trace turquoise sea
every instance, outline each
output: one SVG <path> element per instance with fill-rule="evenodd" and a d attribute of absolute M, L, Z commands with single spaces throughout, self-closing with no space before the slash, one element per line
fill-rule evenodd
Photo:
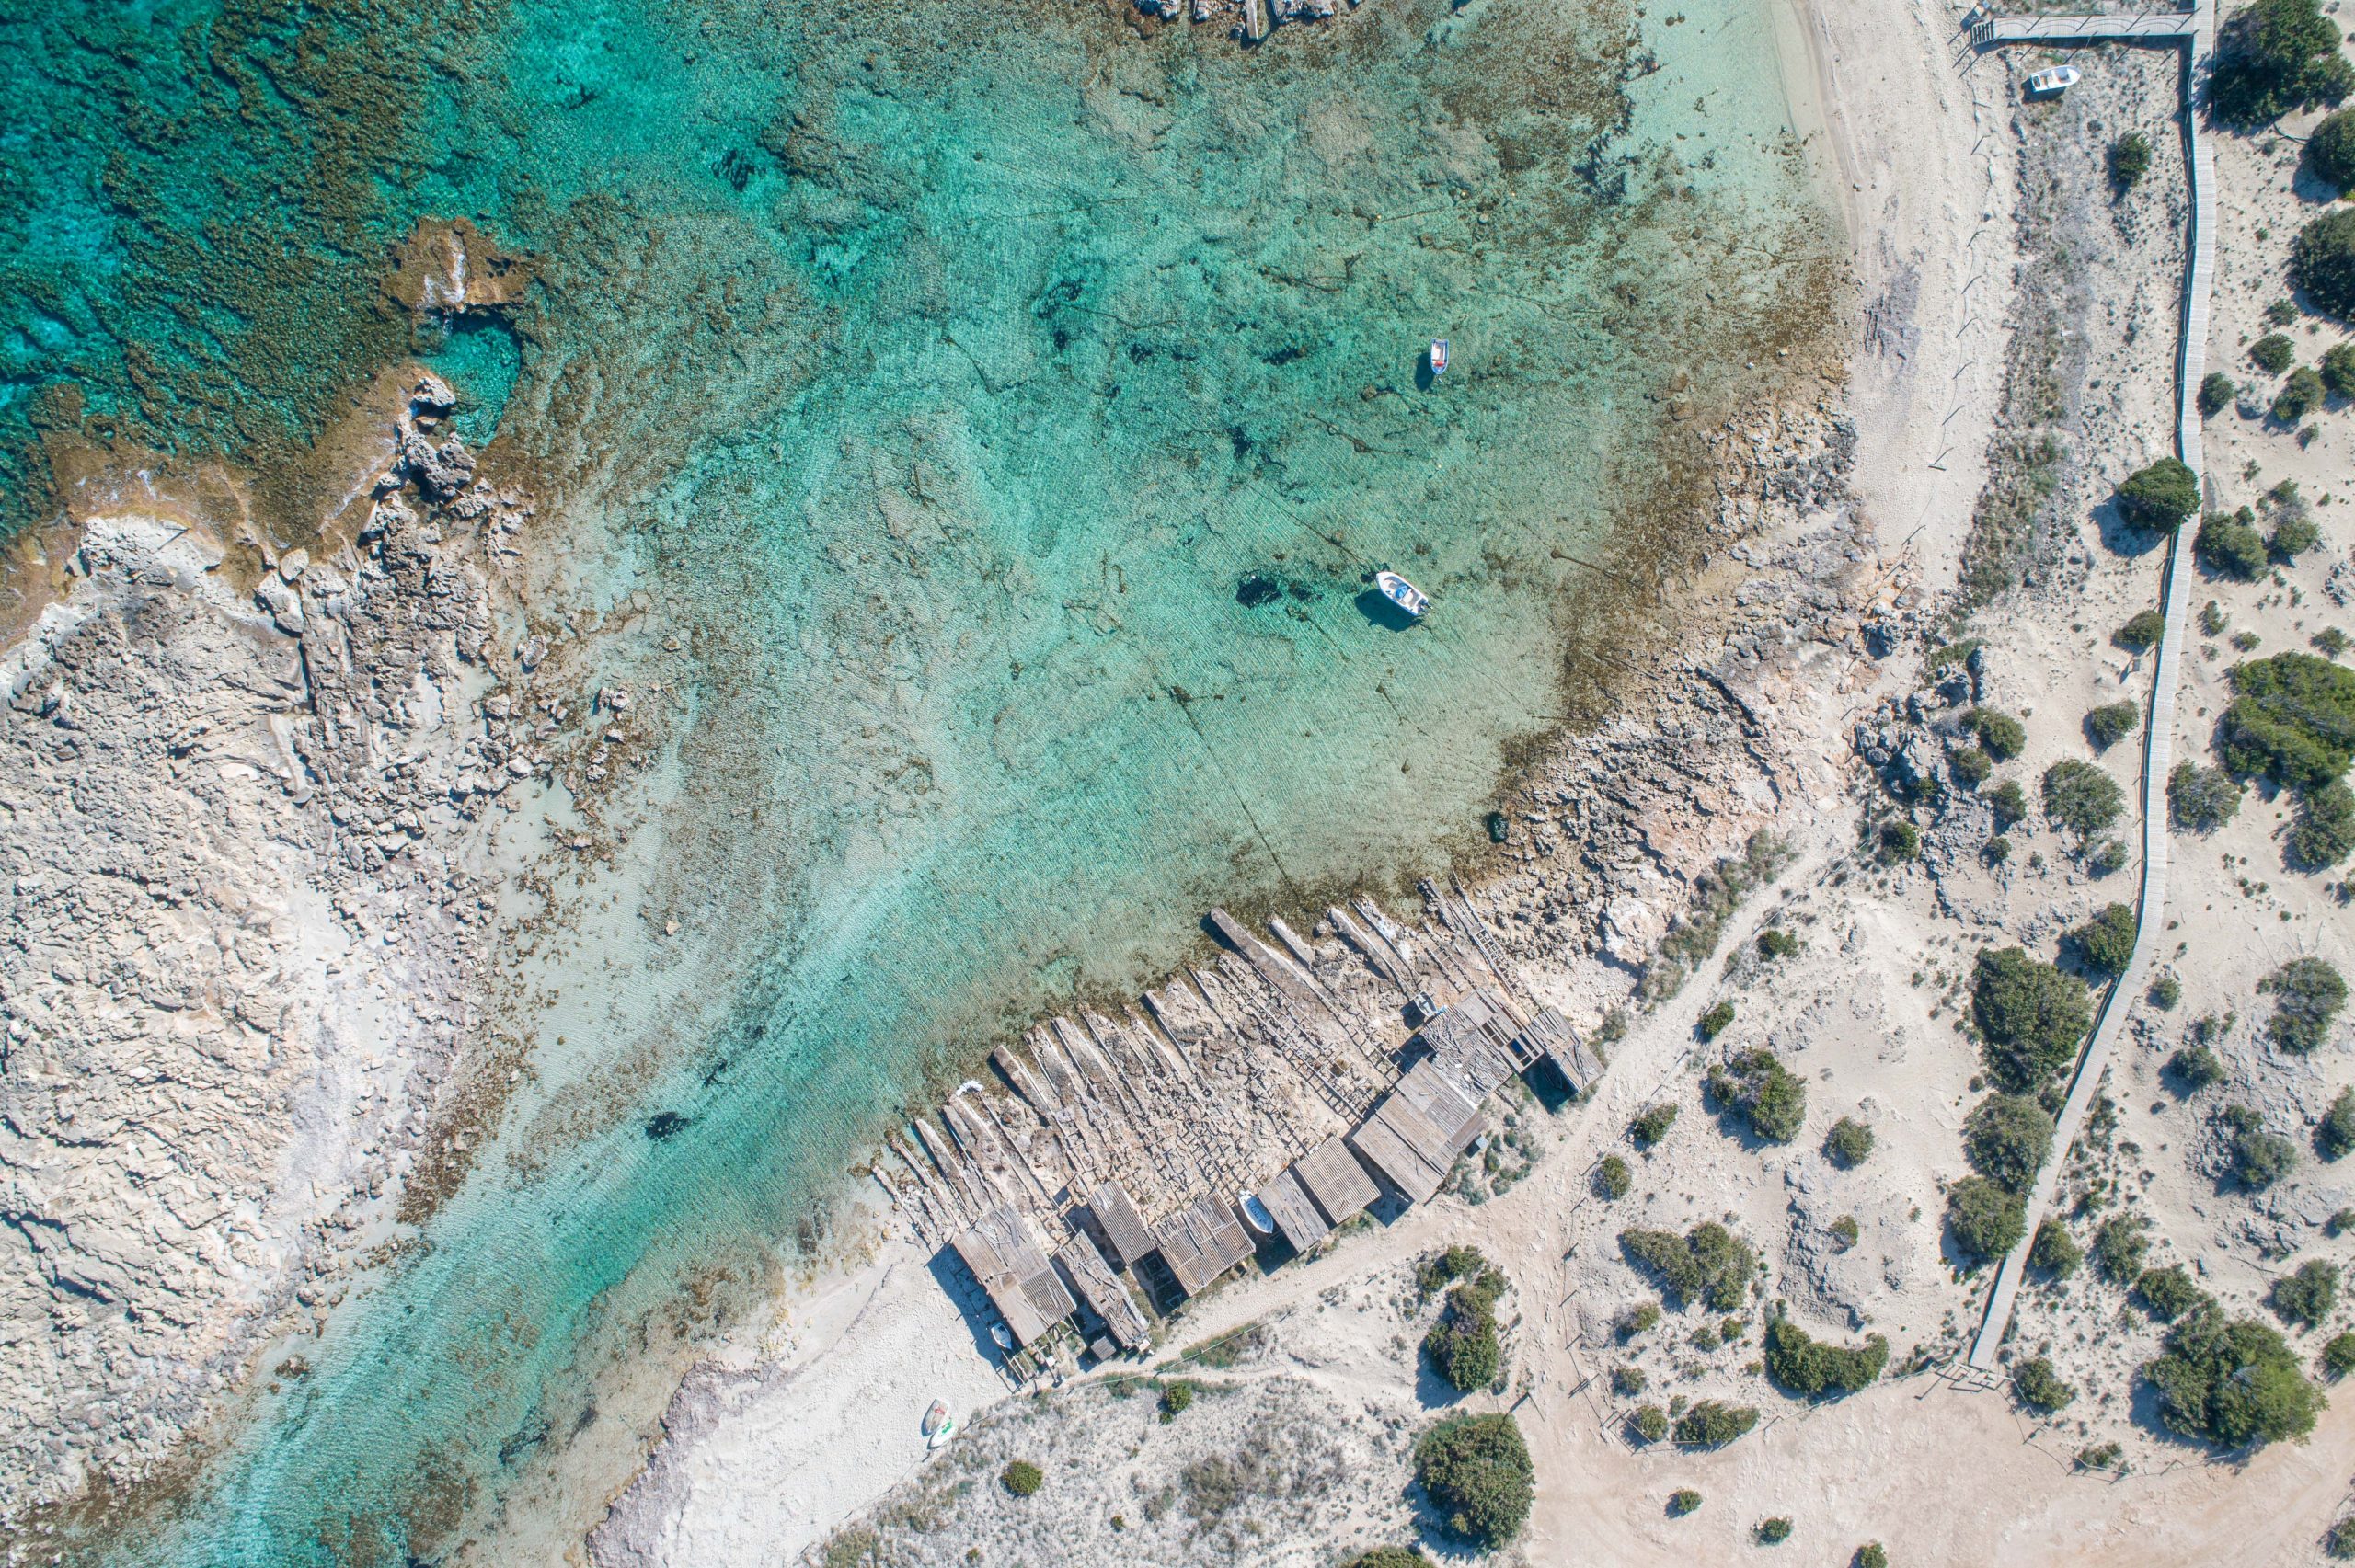
<path fill-rule="evenodd" d="M 400 356 L 421 356 L 458 383 L 465 429 L 537 491 L 541 624 L 649 606 L 601 655 L 600 678 L 664 683 L 683 737 L 627 863 L 619 944 L 541 943 L 530 963 L 536 1068 L 465 1186 L 303 1347 L 311 1371 L 254 1394 L 201 1465 L 83 1529 L 90 1560 L 199 1564 L 525 1561 L 512 1542 L 590 1522 L 679 1346 L 726 1316 L 814 1236 L 810 1217 L 928 1076 L 960 1073 L 1003 1032 L 1074 996 L 1132 991 L 1188 950 L 1206 906 L 1284 907 L 1358 878 L 1409 876 L 1475 842 L 1515 749 L 1591 707 L 1627 625 L 1697 533 L 1698 431 L 1768 388 L 1775 350 L 1819 326 L 1839 235 L 1789 126 L 1766 0 L 1691 0 L 1646 11 L 1594 0 L 1384 0 L 1245 49 L 1217 28 L 1152 27 L 1099 0 L 911 0 L 906 4 L 166 0 L 0 11 L 0 497 L 15 522 L 42 512 L 40 439 L 110 439 L 250 464 L 264 501 L 300 520 L 303 454 L 341 391 Z M 463 217 L 538 261 L 539 283 L 501 320 L 419 325 L 383 300 L 387 253 L 419 219 Z M 1434 595 L 1430 623 L 1407 629 L 1370 601 L 1369 574 L 1388 564 Z M 1434 382 L 1423 349 L 1444 335 L 1454 362 Z"/>

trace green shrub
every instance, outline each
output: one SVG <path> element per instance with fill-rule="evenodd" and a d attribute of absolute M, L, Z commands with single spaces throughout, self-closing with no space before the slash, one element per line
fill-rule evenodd
<path fill-rule="evenodd" d="M 1501 1361 L 1501 1347 L 1494 1309 L 1507 1285 L 1503 1274 L 1489 1266 L 1472 1280 L 1452 1287 L 1441 1319 L 1427 1334 L 1421 1348 L 1438 1375 L 1460 1391 L 1469 1392 L 1488 1386 L 1497 1379 Z"/>
<path fill-rule="evenodd" d="M 2139 726 L 2141 712 L 2131 701 L 2121 701 L 2095 708 L 2087 713 L 2084 721 L 2085 732 L 2097 750 L 2106 750 L 2134 731 Z"/>
<path fill-rule="evenodd" d="M 2143 1366 L 2141 1375 L 2160 1392 L 2160 1418 L 2170 1430 L 2230 1449 L 2308 1435 L 2322 1400 L 2278 1331 L 2253 1319 L 2227 1319 L 2221 1310 L 2199 1310 L 2171 1327 L 2161 1356 Z"/>
<path fill-rule="evenodd" d="M 1534 1467 L 1516 1421 L 1510 1413 L 1454 1415 L 1442 1420 L 1422 1434 L 1415 1447 L 1416 1478 L 1430 1499 L 1445 1528 L 1453 1535 L 1488 1550 L 1511 1540 L 1525 1520 L 1534 1499 Z"/>
<path fill-rule="evenodd" d="M 1875 1146 L 1875 1136 L 1870 1127 L 1854 1118 L 1844 1116 L 1836 1121 L 1826 1136 L 1823 1152 L 1835 1163 L 1844 1168 L 1853 1168 L 1869 1157 Z"/>
<path fill-rule="evenodd" d="M 1621 1398 L 1632 1397 L 1642 1392 L 1648 1385 L 1648 1377 L 1641 1368 L 1631 1365 L 1624 1364 L 1613 1368 L 1612 1382 L 1614 1394 Z"/>
<path fill-rule="evenodd" d="M 2203 416 L 2211 417 L 2232 404 L 2239 391 L 2237 383 L 2226 372 L 2211 372 L 2203 379 L 2198 390 L 2197 399 L 2199 410 Z"/>
<path fill-rule="evenodd" d="M 1844 1252 L 1853 1248 L 1860 1239 L 1861 1230 L 1859 1223 L 1853 1215 L 1843 1215 L 1834 1219 L 1827 1228 L 1829 1231 L 1841 1245 L 1841 1250 Z"/>
<path fill-rule="evenodd" d="M 2306 653 L 2291 651 L 2234 666 L 2229 675 L 2234 696 L 2219 727 L 2219 749 L 2226 766 L 2237 774 L 2267 774 L 2283 786 L 2310 791 L 2339 778 L 2355 758 L 2355 671 Z"/>
<path fill-rule="evenodd" d="M 2279 374 L 2287 370 L 2294 360 L 2295 347 L 2292 339 L 2275 331 L 2262 337 L 2250 346 L 2249 358 L 2269 373 Z"/>
<path fill-rule="evenodd" d="M 2133 1289 L 2157 1319 L 2170 1322 L 2204 1305 L 2212 1305 L 2212 1299 L 2199 1288 L 2182 1265 L 2171 1265 L 2165 1267 L 2145 1269 L 2138 1277 Z"/>
<path fill-rule="evenodd" d="M 1797 955 L 1802 949 L 1800 941 L 1794 933 L 1777 927 L 1770 926 L 1761 931 L 1756 937 L 1755 945 L 1762 957 L 1773 961 Z"/>
<path fill-rule="evenodd" d="M 1671 1425 L 1667 1413 L 1659 1405 L 1646 1405 L 1634 1412 L 1628 1420 L 1631 1432 L 1644 1442 L 1654 1443 L 1663 1440 L 1669 1436 Z"/>
<path fill-rule="evenodd" d="M 2355 397 L 2355 343 L 2342 342 L 2326 350 L 2320 361 L 2320 372 L 2326 387 L 2332 395 L 2342 397 Z"/>
<path fill-rule="evenodd" d="M 2326 1534 L 2323 1544 L 2326 1555 L 2336 1561 L 2355 1561 L 2355 1516 L 2337 1521 Z"/>
<path fill-rule="evenodd" d="M 1667 1512 L 1672 1517 L 1683 1517 L 1694 1512 L 1702 1505 L 1702 1494 L 1697 1491 L 1689 1488 L 1674 1491 L 1667 1500 Z"/>
<path fill-rule="evenodd" d="M 2308 1330 L 2319 1326 L 2335 1309 L 2341 1271 L 2335 1263 L 2313 1258 L 2288 1276 L 2275 1279 L 2269 1297 L 2269 1308 L 2282 1320 Z"/>
<path fill-rule="evenodd" d="M 2100 768 L 2074 759 L 2065 759 L 2051 766 L 2042 776 L 2042 795 L 2047 817 L 2054 825 L 2075 832 L 2083 841 L 2112 825 L 2123 810 L 2123 795 L 2114 779 Z"/>
<path fill-rule="evenodd" d="M 1779 1544 L 1788 1539 L 1794 1528 L 1791 1520 L 1786 1516 L 1773 1516 L 1763 1521 L 1754 1528 L 1754 1536 L 1759 1544 L 1769 1545 Z"/>
<path fill-rule="evenodd" d="M 2092 1249 L 2097 1272 L 2111 1282 L 2130 1288 L 2140 1277 L 2149 1248 L 2148 1221 L 2140 1214 L 2121 1213 L 2109 1217 L 2097 1230 Z"/>
<path fill-rule="evenodd" d="M 1189 1408 L 1196 1397 L 1195 1386 L 1189 1381 L 1183 1379 L 1171 1379 L 1163 1385 L 1158 1402 L 1159 1414 L 1164 1425 L 1173 1420 Z"/>
<path fill-rule="evenodd" d="M 1594 1190 L 1607 1200 L 1615 1200 L 1626 1196 L 1632 1186 L 1631 1172 L 1626 1161 L 1621 1156 L 1612 1155 L 1604 1158 L 1598 1165 L 1593 1181 Z"/>
<path fill-rule="evenodd" d="M 2310 132 L 2304 152 L 2305 161 L 2317 177 L 2345 192 L 2355 186 L 2355 111 L 2341 110 L 2326 117 Z"/>
<path fill-rule="evenodd" d="M 1722 1066 L 1711 1068 L 1703 1083 L 1705 1093 L 1719 1109 L 1741 1121 L 1757 1138 L 1786 1144 L 1797 1138 L 1804 1123 L 1806 1089 L 1804 1081 L 1789 1071 L 1769 1050 L 1754 1049 L 1737 1053 Z"/>
<path fill-rule="evenodd" d="M 2284 841 L 2286 857 L 2290 865 L 2303 871 L 2320 871 L 2338 864 L 2355 851 L 2355 791 L 2335 779 L 2304 795 Z"/>
<path fill-rule="evenodd" d="M 1857 1548 L 1852 1557 L 1850 1568 L 1888 1568 L 1889 1562 L 1886 1551 L 1880 1543 L 1876 1541 L 1863 1544 Z"/>
<path fill-rule="evenodd" d="M 1735 1007 L 1729 999 L 1717 1002 L 1701 1015 L 1697 1026 L 1699 1036 L 1704 1041 L 1712 1040 L 1734 1022 Z"/>
<path fill-rule="evenodd" d="M 2255 580 L 2266 568 L 2265 544 L 2254 525 L 2254 514 L 2245 508 L 2239 513 L 2209 512 L 2203 519 L 2194 541 L 2194 555 L 2200 564 L 2214 574 L 2245 581 Z"/>
<path fill-rule="evenodd" d="M 2309 644 L 2321 651 L 2325 657 L 2335 659 L 2345 654 L 2350 646 L 2355 646 L 2355 640 L 2338 627 L 2328 626 L 2313 635 Z"/>
<path fill-rule="evenodd" d="M 2289 376 L 2278 393 L 2269 409 L 2272 418 L 2282 422 L 2294 424 L 2325 401 L 2326 388 L 2317 372 L 2312 367 L 2301 366 Z"/>
<path fill-rule="evenodd" d="M 1885 1367 L 1889 1353 L 1888 1340 L 1878 1334 L 1870 1335 L 1860 1346 L 1842 1346 L 1817 1342 L 1788 1319 L 1775 1318 L 1766 1325 L 1764 1368 L 1771 1379 L 1789 1392 L 1809 1398 L 1852 1393 L 1876 1380 Z"/>
<path fill-rule="evenodd" d="M 2218 1114 L 2217 1120 L 2223 1131 L 2225 1143 L 2232 1155 L 2231 1176 L 2252 1190 L 2265 1189 L 2285 1177 L 2295 1165 L 2295 1150 L 2288 1140 L 2266 1130 L 2260 1114 L 2245 1105 L 2226 1105 Z"/>
<path fill-rule="evenodd" d="M 2273 994 L 2276 1008 L 2268 1026 L 2269 1036 L 2280 1047 L 2294 1054 L 2310 1054 L 2327 1039 L 2331 1024 L 2347 1001 L 2347 984 L 2332 964 L 2319 957 L 2306 956 L 2286 962 L 2260 981 L 2258 990 Z"/>
<path fill-rule="evenodd" d="M 2355 1208 L 2342 1207 L 2332 1214 L 2325 1222 L 2324 1230 L 2326 1237 L 2335 1240 L 2355 1228 Z"/>
<path fill-rule="evenodd" d="M 2113 139 L 2108 147 L 2107 156 L 2108 175 L 2113 185 L 2121 191 L 2130 189 L 2139 182 L 2148 171 L 2152 159 L 2153 150 L 2148 138 L 2141 132 L 2132 132 Z"/>
<path fill-rule="evenodd" d="M 2200 500 L 2198 479 L 2188 466 L 2174 457 L 2164 457 L 2130 475 L 2118 488 L 2118 508 L 2124 520 L 2138 526 L 2161 531 L 2173 531 L 2197 511 Z"/>
<path fill-rule="evenodd" d="M 2043 1414 L 2051 1414 L 2074 1401 L 2077 1391 L 2058 1377 L 2050 1360 L 2040 1356 L 2019 1364 L 2013 1371 L 2014 1390 L 2024 1405 Z"/>
<path fill-rule="evenodd" d="M 2338 206 L 2310 221 L 2302 229 L 2292 249 L 2291 279 L 2323 313 L 2343 319 L 2355 315 L 2355 209 Z"/>
<path fill-rule="evenodd" d="M 2124 973 L 2131 960 L 2138 926 L 2134 911 L 2124 903 L 2113 902 L 2097 910 L 2085 924 L 2075 929 L 2066 939 L 2085 967 L 2100 974 L 2111 977 Z"/>
<path fill-rule="evenodd" d="M 1648 1149 L 1658 1143 L 1666 1134 L 1677 1118 L 1679 1108 L 1674 1103 L 1665 1103 L 1648 1106 L 1629 1124 L 1629 1135 L 1638 1149 Z"/>
<path fill-rule="evenodd" d="M 1977 1173 L 2015 1193 L 2026 1193 L 2049 1153 L 2054 1132 L 2054 1122 L 2037 1101 L 2025 1095 L 1997 1093 L 1980 1103 L 1964 1122 L 1964 1154 Z"/>
<path fill-rule="evenodd" d="M 1999 761 L 2013 760 L 2024 750 L 2026 738 L 2024 727 L 2018 718 L 2000 711 L 1982 708 L 1973 711 L 1968 723 L 1983 748 Z"/>
<path fill-rule="evenodd" d="M 2332 1337 L 2324 1346 L 2320 1357 L 2322 1368 L 2334 1379 L 2339 1379 L 2355 1370 L 2355 1333 L 2343 1332 Z"/>
<path fill-rule="evenodd" d="M 2225 1075 L 2223 1063 L 2213 1051 L 2204 1045 L 2194 1044 L 2180 1049 L 2169 1059 L 2168 1067 L 2189 1091 L 2195 1092 L 2223 1079 Z"/>
<path fill-rule="evenodd" d="M 1970 747 L 1956 750 L 1949 755 L 1947 761 L 1949 773 L 1959 786 L 1974 790 L 1991 776 L 1995 765 L 1992 757 L 1982 748 Z"/>
<path fill-rule="evenodd" d="M 2074 1274 L 2083 1260 L 2083 1252 L 2062 1220 L 2056 1217 L 2048 1217 L 2039 1224 L 2029 1255 L 2029 1264 L 2056 1279 L 2065 1279 Z"/>
<path fill-rule="evenodd" d="M 2169 774 L 2167 795 L 2171 813 L 2177 828 L 2201 833 L 2212 831 L 2228 823 L 2236 813 L 2244 794 L 2241 787 L 2221 770 L 2178 761 Z"/>
<path fill-rule="evenodd" d="M 1730 1405 L 1713 1400 L 1703 1400 L 1691 1406 L 1674 1425 L 1675 1440 L 1682 1447 L 1716 1448 L 1730 1443 L 1754 1428 L 1759 1413 L 1752 1407 Z"/>
<path fill-rule="evenodd" d="M 1430 1561 L 1419 1548 L 1385 1545 L 1370 1550 L 1350 1560 L 1343 1568 L 1430 1568 Z"/>
<path fill-rule="evenodd" d="M 1453 1281 L 1476 1277 L 1490 1266 L 1485 1256 L 1477 1248 L 1458 1244 L 1425 1256 L 1417 1265 L 1416 1282 L 1419 1296 L 1426 1300 Z"/>
<path fill-rule="evenodd" d="M 1884 864 L 1902 864 L 1916 857 L 1919 852 L 1919 832 L 1914 824 L 1902 818 L 1893 818 L 1880 826 L 1876 841 L 1876 858 Z"/>
<path fill-rule="evenodd" d="M 1614 1322 L 1614 1333 L 1621 1343 L 1625 1343 L 1657 1326 L 1661 1317 L 1661 1310 L 1658 1303 L 1646 1301 L 1637 1304 L 1621 1314 Z"/>
<path fill-rule="evenodd" d="M 2217 58 L 2211 86 L 2211 109 L 2223 124 L 2246 130 L 2315 102 L 2337 104 L 2349 89 L 2349 71 L 2338 53 L 2338 29 L 2315 0 L 2260 0 L 2236 12 L 2219 29 Z"/>
<path fill-rule="evenodd" d="M 1987 1178 L 1974 1174 L 1955 1184 L 1948 1193 L 1947 1220 L 1957 1251 L 1969 1259 L 1982 1262 L 2000 1258 L 2017 1243 L 2025 1230 L 2025 1201 L 2017 1194 Z"/>
<path fill-rule="evenodd" d="M 1637 1228 L 1621 1231 L 1618 1240 L 1627 1259 L 1649 1271 L 1679 1306 L 1703 1301 L 1718 1311 L 1731 1311 L 1743 1304 L 1756 1260 L 1752 1248 L 1718 1223 L 1704 1220 L 1683 1236 L 1671 1231 Z"/>
<path fill-rule="evenodd" d="M 2108 876 L 2121 869 L 2129 863 L 2131 854 L 2122 840 L 2114 837 L 2105 839 L 2085 854 L 2084 864 L 2089 874 L 2097 877 Z"/>
<path fill-rule="evenodd" d="M 2271 560 L 2285 565 L 2292 563 L 2301 555 L 2314 549 L 2320 542 L 2319 529 L 2306 514 L 2301 509 L 2288 512 L 2279 517 L 2267 542 L 2268 555 Z"/>
<path fill-rule="evenodd" d="M 2148 650 L 2160 641 L 2165 630 L 2165 617 L 2158 610 L 2147 609 L 2134 615 L 2113 634 L 2112 641 L 2116 646 L 2138 654 Z"/>
<path fill-rule="evenodd" d="M 2315 1134 L 2315 1149 L 2323 1160 L 2335 1162 L 2355 1150 L 2355 1089 L 2342 1088 L 2320 1119 Z"/>
<path fill-rule="evenodd" d="M 1028 1497 L 1037 1493 L 1043 1483 L 1043 1473 L 1038 1465 L 1028 1460 L 1014 1459 L 1005 1467 L 1000 1477 L 1001 1483 L 1008 1493 L 1017 1497 Z"/>
<path fill-rule="evenodd" d="M 1988 801 L 1999 832 L 2007 830 L 2028 815 L 2028 804 L 2019 784 L 2014 780 L 2006 780 L 1984 796 Z"/>
<path fill-rule="evenodd" d="M 2071 1061 L 2092 1020 L 2085 986 L 2052 966 L 2032 958 L 2021 947 L 1982 951 L 1975 963 L 1972 996 L 1973 1017 L 1992 1074 L 2002 1086 L 2016 1093 L 2034 1092 Z"/>
<path fill-rule="evenodd" d="M 2181 998 L 2181 982 L 2172 975 L 2163 975 L 2154 981 L 2147 992 L 2147 998 L 2154 1006 L 2163 1011 L 2171 1011 L 2178 1005 Z"/>

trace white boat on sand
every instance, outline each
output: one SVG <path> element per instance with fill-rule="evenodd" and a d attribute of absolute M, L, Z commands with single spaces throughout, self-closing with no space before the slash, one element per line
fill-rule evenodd
<path fill-rule="evenodd" d="M 936 1398 L 924 1417 L 921 1429 L 930 1449 L 938 1449 L 957 1435 L 958 1423 L 945 1401 Z"/>
<path fill-rule="evenodd" d="M 1375 579 L 1377 588 L 1384 596 L 1412 618 L 1419 621 L 1430 609 L 1430 601 L 1425 594 L 1399 574 L 1386 569 L 1377 572 Z"/>

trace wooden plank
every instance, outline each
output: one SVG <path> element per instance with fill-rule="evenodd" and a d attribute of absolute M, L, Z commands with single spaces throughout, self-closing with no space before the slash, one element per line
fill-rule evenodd
<path fill-rule="evenodd" d="M 1327 1220 L 1338 1226 L 1361 1212 L 1379 1196 L 1379 1187 L 1343 1139 L 1336 1135 L 1302 1156 L 1291 1168 Z"/>
<path fill-rule="evenodd" d="M 1155 1249 L 1155 1242 L 1125 1188 L 1118 1181 L 1108 1181 L 1098 1185 L 1090 1196 L 1086 1205 L 1112 1247 L 1115 1264 L 1125 1268 Z"/>
<path fill-rule="evenodd" d="M 1030 1344 L 1076 1310 L 1076 1303 L 1051 1265 L 1026 1218 L 1009 1204 L 991 1209 L 951 1243 L 1004 1321 L 1018 1345 Z"/>
<path fill-rule="evenodd" d="M 1444 1172 L 1434 1171 L 1378 1112 L 1346 1137 L 1351 1150 L 1414 1202 L 1424 1202 L 1436 1194 L 1444 1179 Z"/>
<path fill-rule="evenodd" d="M 1266 1207 L 1287 1242 L 1297 1251 L 1304 1252 L 1330 1232 L 1331 1229 L 1292 1172 L 1286 1169 L 1262 1185 L 1254 1196 Z"/>
<path fill-rule="evenodd" d="M 1150 1327 L 1146 1318 L 1107 1264 L 1095 1243 L 1084 1233 L 1074 1235 L 1055 1253 L 1055 1260 L 1082 1300 L 1106 1323 L 1108 1335 L 1122 1349 L 1141 1349 L 1151 1344 Z"/>

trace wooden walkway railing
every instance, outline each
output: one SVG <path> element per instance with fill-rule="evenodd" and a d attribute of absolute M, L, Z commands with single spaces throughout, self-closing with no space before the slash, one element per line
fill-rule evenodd
<path fill-rule="evenodd" d="M 2105 997 L 2057 1124 L 2053 1150 L 2028 1196 L 2024 1237 L 2002 1264 L 1967 1359 L 1970 1368 L 1992 1371 L 2013 1312 L 2038 1227 L 2051 1207 L 2067 1158 L 2099 1088 L 2109 1057 L 2149 974 L 2163 934 L 2168 854 L 2166 783 L 2171 765 L 2176 698 L 2190 581 L 2189 547 L 2180 530 L 2168 544 L 2163 590 L 2165 626 L 2158 647 L 2144 732 L 2141 791 L 2142 856 L 2137 899 L 2138 931 L 2130 963 Z M 2204 370 L 2213 272 L 2215 200 L 2213 155 L 2197 118 L 2198 86 L 2211 64 L 2214 41 L 2212 0 L 2203 0 L 2195 12 L 2138 17 L 2045 17 L 1982 20 L 1972 31 L 1975 41 L 1987 30 L 1982 48 L 2000 43 L 2174 39 L 2184 45 L 2181 120 L 2192 206 L 2182 296 L 2177 367 L 2177 455 L 2206 485 L 2198 392 Z"/>

